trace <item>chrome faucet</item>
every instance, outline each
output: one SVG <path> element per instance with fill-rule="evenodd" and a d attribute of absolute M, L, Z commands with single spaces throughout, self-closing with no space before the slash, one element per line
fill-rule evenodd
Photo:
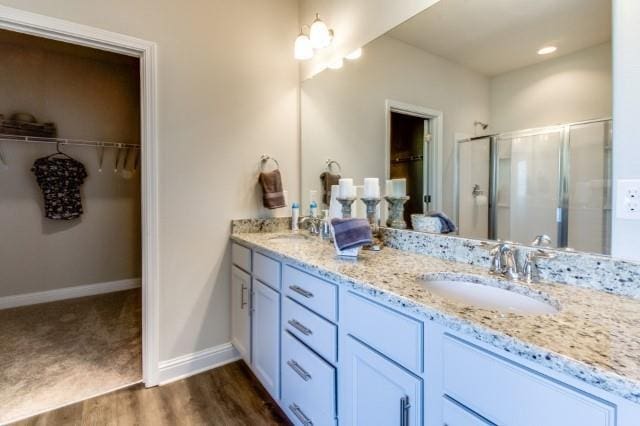
<path fill-rule="evenodd" d="M 540 279 L 539 272 L 536 261 L 539 259 L 551 259 L 556 256 L 552 253 L 542 248 L 551 246 L 551 238 L 546 235 L 539 235 L 532 241 L 531 245 L 535 247 L 541 247 L 527 253 L 525 259 L 523 266 L 523 275 L 522 280 L 529 283 L 537 283 Z"/>
<path fill-rule="evenodd" d="M 320 226 L 322 222 L 320 218 L 312 216 L 305 216 L 300 219 L 299 224 L 302 226 L 308 223 L 308 230 L 311 235 L 316 236 L 320 236 Z"/>
<path fill-rule="evenodd" d="M 525 259 L 520 272 L 516 260 L 516 251 L 509 242 L 499 242 L 494 245 L 488 243 L 484 243 L 480 246 L 489 249 L 491 257 L 490 273 L 504 277 L 512 281 L 517 281 L 519 280 L 530 283 L 535 283 L 539 282 L 539 273 L 536 262 L 539 259 L 551 259 L 555 257 L 555 254 L 543 249 L 551 245 L 551 239 L 546 235 L 540 235 L 530 244 L 536 248 L 526 253 Z"/>
<path fill-rule="evenodd" d="M 506 242 L 501 242 L 491 248 L 490 252 L 492 259 L 490 270 L 490 273 L 502 276 L 510 280 L 518 280 L 519 276 L 515 253 L 510 243 Z"/>

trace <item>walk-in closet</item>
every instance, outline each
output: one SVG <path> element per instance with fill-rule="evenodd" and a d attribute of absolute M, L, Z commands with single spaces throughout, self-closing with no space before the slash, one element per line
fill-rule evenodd
<path fill-rule="evenodd" d="M 141 356 L 141 189 L 140 63 L 137 58 L 0 29 L 0 218 L 0 408 L 0 425 L 138 382 L 142 379 Z"/>

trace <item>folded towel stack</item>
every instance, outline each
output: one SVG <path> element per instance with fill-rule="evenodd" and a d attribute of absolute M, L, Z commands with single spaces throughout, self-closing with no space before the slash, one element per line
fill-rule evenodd
<path fill-rule="evenodd" d="M 259 179 L 263 192 L 263 204 L 265 208 L 274 209 L 285 207 L 285 200 L 280 171 L 277 169 L 270 172 L 264 172 L 260 173 Z"/>
<path fill-rule="evenodd" d="M 438 212 L 434 211 L 428 213 L 428 216 L 438 218 L 441 223 L 441 233 L 447 233 L 456 232 L 457 228 L 453 221 L 443 212 Z"/>
<path fill-rule="evenodd" d="M 328 172 L 324 172 L 319 176 L 322 182 L 323 192 L 323 202 L 326 206 L 330 205 L 331 193 L 331 189 L 333 185 L 338 185 L 341 175 L 335 174 Z"/>
<path fill-rule="evenodd" d="M 334 240 L 339 250 L 346 250 L 355 248 L 373 243 L 371 229 L 367 220 L 354 218 L 346 219 L 335 218 L 331 221 L 334 231 Z"/>

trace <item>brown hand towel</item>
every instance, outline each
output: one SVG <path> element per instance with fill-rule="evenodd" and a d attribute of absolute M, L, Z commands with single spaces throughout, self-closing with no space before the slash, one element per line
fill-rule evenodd
<path fill-rule="evenodd" d="M 341 176 L 337 174 L 333 174 L 330 172 L 324 172 L 319 176 L 322 182 L 323 192 L 322 199 L 324 204 L 328 206 L 330 204 L 331 194 L 331 189 L 332 185 L 338 185 L 340 180 Z"/>
<path fill-rule="evenodd" d="M 260 173 L 259 180 L 263 190 L 263 204 L 265 208 L 274 209 L 285 207 L 285 202 L 280 171 L 277 169 L 270 172 L 264 172 Z"/>

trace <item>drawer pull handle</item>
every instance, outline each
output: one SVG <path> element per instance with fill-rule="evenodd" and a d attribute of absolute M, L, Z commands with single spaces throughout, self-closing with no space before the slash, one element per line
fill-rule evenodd
<path fill-rule="evenodd" d="M 308 336 L 312 334 L 312 331 L 296 320 L 292 319 L 288 321 L 290 325 L 305 335 Z"/>
<path fill-rule="evenodd" d="M 293 291 L 297 293 L 306 298 L 313 298 L 314 294 L 297 285 L 292 285 L 288 287 Z"/>
<path fill-rule="evenodd" d="M 299 375 L 304 381 L 308 381 L 311 379 L 311 375 L 294 360 L 292 359 L 288 361 L 287 360 L 287 365 Z"/>
<path fill-rule="evenodd" d="M 293 403 L 289 405 L 289 408 L 293 413 L 300 421 L 303 425 L 308 426 L 312 426 L 313 422 L 305 415 L 297 404 Z"/>
<path fill-rule="evenodd" d="M 410 425 L 409 416 L 409 409 L 411 406 L 409 399 L 409 396 L 404 396 L 404 397 L 400 399 L 400 425 L 403 426 L 408 426 Z"/>

